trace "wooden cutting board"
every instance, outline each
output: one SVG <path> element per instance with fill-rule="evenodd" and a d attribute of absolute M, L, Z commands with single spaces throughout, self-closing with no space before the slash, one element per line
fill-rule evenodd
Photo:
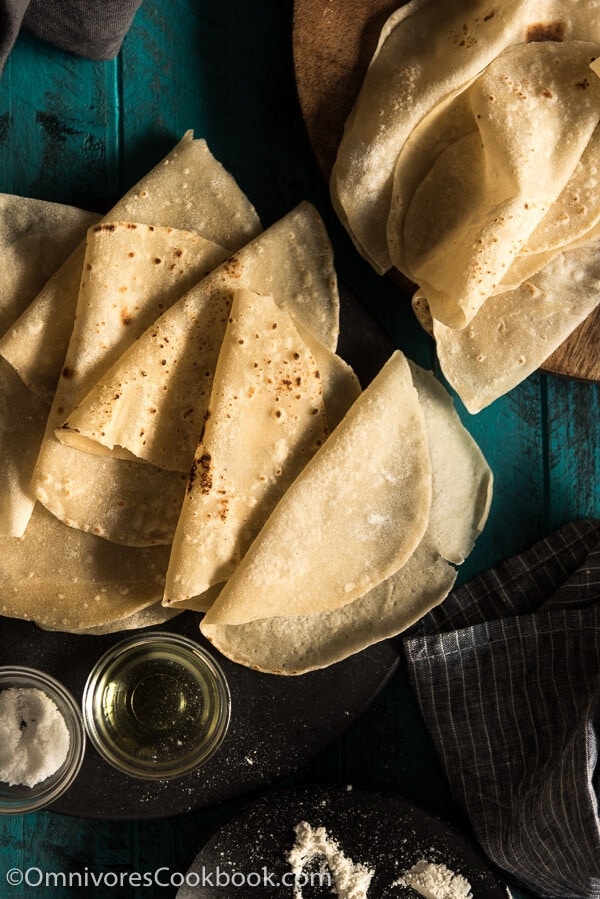
<path fill-rule="evenodd" d="M 389 14 L 401 4 L 401 0 L 295 0 L 293 37 L 295 73 L 299 100 L 311 143 L 324 176 L 328 179 L 343 131 L 344 124 L 359 90 L 382 26 Z M 600 381 L 600 307 L 544 362 L 543 369 L 557 374 L 588 380 Z"/>

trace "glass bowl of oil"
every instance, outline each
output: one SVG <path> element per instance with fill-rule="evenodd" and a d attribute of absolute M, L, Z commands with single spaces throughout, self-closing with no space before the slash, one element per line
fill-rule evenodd
<path fill-rule="evenodd" d="M 90 741 L 107 762 L 132 777 L 154 780 L 169 780 L 189 773 L 204 764 L 216 751 L 223 741 L 230 721 L 231 699 L 225 675 L 216 661 L 201 645 L 188 638 L 167 632 L 157 631 L 124 639 L 101 657 L 90 673 L 83 694 L 83 710 L 86 729 Z"/>

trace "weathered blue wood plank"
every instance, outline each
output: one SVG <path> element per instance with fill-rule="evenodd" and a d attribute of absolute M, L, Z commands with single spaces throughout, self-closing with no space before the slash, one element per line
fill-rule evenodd
<path fill-rule="evenodd" d="M 86 202 L 114 195 L 118 188 L 119 150 L 117 62 L 95 63 L 78 59 L 69 54 L 60 52 L 24 33 L 13 50 L 0 81 L 0 191 L 82 205 Z"/>
<path fill-rule="evenodd" d="M 548 445 L 547 513 L 549 530 L 556 528 L 566 521 L 578 518 L 600 516 L 600 384 L 547 376 L 547 392 L 546 437 Z"/>

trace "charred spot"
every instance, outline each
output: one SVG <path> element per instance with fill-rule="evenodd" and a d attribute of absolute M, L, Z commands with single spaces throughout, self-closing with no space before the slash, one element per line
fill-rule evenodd
<path fill-rule="evenodd" d="M 228 499 L 221 499 L 218 503 L 218 514 L 222 521 L 226 520 L 228 512 Z"/>
<path fill-rule="evenodd" d="M 121 312 L 121 321 L 124 326 L 130 325 L 135 320 L 135 316 L 124 308 Z"/>
<path fill-rule="evenodd" d="M 294 352 L 293 356 L 294 360 L 298 360 L 300 359 L 300 355 L 298 352 Z"/>
<path fill-rule="evenodd" d="M 493 9 L 492 11 L 485 16 L 484 15 L 483 21 L 485 22 L 490 20 L 493 18 L 494 18 L 495 13 Z"/>
<path fill-rule="evenodd" d="M 75 375 L 75 370 L 69 366 L 65 366 L 62 371 L 62 377 L 68 380 L 74 379 Z"/>
<path fill-rule="evenodd" d="M 211 457 L 209 453 L 205 452 L 193 461 L 187 487 L 188 494 L 191 491 L 196 481 L 198 481 L 202 494 L 208 494 L 212 487 L 211 461 Z"/>
<path fill-rule="evenodd" d="M 173 255 L 177 257 L 181 257 L 183 254 L 183 250 L 179 248 L 177 248 L 173 251 Z"/>
<path fill-rule="evenodd" d="M 137 224 L 135 223 L 127 223 L 126 227 L 131 230 L 133 230 L 137 229 Z"/>
<path fill-rule="evenodd" d="M 225 270 L 229 276 L 237 278 L 241 277 L 241 267 L 239 257 L 235 255 L 228 260 L 223 264 Z"/>
<path fill-rule="evenodd" d="M 590 83 L 587 77 L 582 80 L 583 81 L 576 82 L 575 86 L 579 88 L 584 90 L 588 88 L 590 85 Z"/>
<path fill-rule="evenodd" d="M 562 21 L 552 21 L 554 22 L 532 24 L 527 27 L 525 41 L 527 42 L 538 42 L 551 41 L 560 42 L 564 40 L 565 32 L 565 23 Z"/>
<path fill-rule="evenodd" d="M 154 261 L 155 264 L 160 264 L 162 261 L 163 260 L 159 257 L 155 257 L 153 261 Z"/>
<path fill-rule="evenodd" d="M 104 231 L 113 232 L 117 229 L 115 224 L 99 224 L 94 227 L 94 231 L 97 233 Z"/>
<path fill-rule="evenodd" d="M 135 252 L 133 251 L 131 251 L 128 253 L 128 257 L 131 258 L 135 257 Z"/>

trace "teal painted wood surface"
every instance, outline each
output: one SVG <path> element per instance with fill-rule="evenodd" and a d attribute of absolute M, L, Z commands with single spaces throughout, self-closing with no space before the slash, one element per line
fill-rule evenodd
<path fill-rule="evenodd" d="M 206 138 L 214 154 L 232 171 L 257 208 L 266 226 L 305 198 L 314 202 L 323 216 L 334 244 L 339 279 L 357 294 L 397 344 L 421 365 L 434 365 L 431 342 L 417 326 L 407 303 L 393 283 L 379 277 L 358 257 L 332 212 L 327 191 L 312 155 L 298 107 L 293 76 L 291 0 L 144 0 L 118 58 L 103 64 L 78 59 L 22 34 L 0 79 L 0 191 L 96 207 L 121 194 L 166 153 L 187 128 Z M 461 581 L 524 548 L 569 519 L 600 515 L 600 387 L 539 373 L 477 416 L 471 416 L 456 402 L 463 420 L 482 448 L 495 472 L 496 490 L 488 527 L 460 575 Z M 88 891 L 58 886 L 46 890 L 34 885 L 8 888 L 3 873 L 13 867 L 65 874 L 106 871 L 126 874 L 164 869 L 175 874 L 186 871 L 204 837 L 240 804 L 232 803 L 210 812 L 157 821 L 112 822 L 70 818 L 48 811 L 0 821 L 0 895 L 22 899 L 40 895 L 71 896 L 173 897 L 177 887 L 123 887 Z M 344 735 L 286 783 L 333 781 L 395 791 L 462 826 L 403 670 L 399 671 L 367 712 Z"/>

